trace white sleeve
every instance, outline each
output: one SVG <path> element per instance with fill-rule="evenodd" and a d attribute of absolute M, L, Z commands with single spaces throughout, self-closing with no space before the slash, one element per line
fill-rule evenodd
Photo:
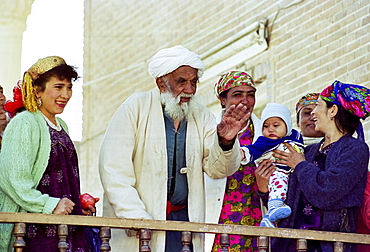
<path fill-rule="evenodd" d="M 240 147 L 240 149 L 244 152 L 245 158 L 241 160 L 241 164 L 244 165 L 248 165 L 246 164 L 250 163 L 251 156 L 249 152 L 248 148 L 244 147 Z"/>
<path fill-rule="evenodd" d="M 151 215 L 147 213 L 145 206 L 141 199 L 136 187 L 136 177 L 132 157 L 134 149 L 136 126 L 135 116 L 132 112 L 129 107 L 122 104 L 112 118 L 109 124 L 101 147 L 99 159 L 99 169 L 101 180 L 105 195 L 113 208 L 117 217 L 147 219 L 152 219 Z"/>

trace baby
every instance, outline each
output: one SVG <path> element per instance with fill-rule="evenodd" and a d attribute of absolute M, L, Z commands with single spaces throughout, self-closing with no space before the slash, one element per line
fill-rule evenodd
<path fill-rule="evenodd" d="M 285 151 L 289 151 L 287 147 L 282 143 L 288 143 L 299 153 L 303 153 L 303 139 L 299 132 L 292 128 L 292 123 L 290 111 L 286 106 L 276 103 L 268 103 L 263 111 L 261 115 L 262 127 L 262 135 L 251 145 L 245 147 L 241 147 L 245 154 L 245 157 L 242 161 L 242 163 L 255 162 L 257 166 L 265 159 L 276 161 L 276 158 L 272 156 L 273 150 L 277 149 Z M 291 213 L 290 207 L 284 204 L 288 187 L 288 181 L 291 168 L 285 165 L 275 163 L 276 167 L 276 171 L 271 176 L 269 182 L 269 188 L 268 209 L 267 213 L 261 222 L 260 226 L 265 227 L 276 227 L 273 223 L 280 219 L 288 217 Z"/>

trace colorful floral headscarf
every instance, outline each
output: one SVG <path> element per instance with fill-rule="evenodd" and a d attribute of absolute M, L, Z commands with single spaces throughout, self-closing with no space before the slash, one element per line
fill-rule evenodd
<path fill-rule="evenodd" d="M 298 112 L 304 107 L 310 105 L 316 105 L 319 95 L 319 93 L 308 93 L 299 100 L 296 105 L 296 113 L 300 113 Z"/>
<path fill-rule="evenodd" d="M 248 73 L 240 71 L 229 71 L 229 72 L 222 74 L 219 80 L 215 85 L 215 92 L 217 97 L 219 98 L 219 95 L 223 92 L 232 88 L 239 86 L 250 86 L 256 89 L 255 86 L 254 82 L 252 78 Z"/>
<path fill-rule="evenodd" d="M 331 85 L 326 88 L 320 93 L 320 97 L 324 100 L 341 106 L 348 111 L 353 114 L 365 120 L 370 114 L 370 89 L 362 86 L 351 84 L 346 84 L 336 80 Z"/>

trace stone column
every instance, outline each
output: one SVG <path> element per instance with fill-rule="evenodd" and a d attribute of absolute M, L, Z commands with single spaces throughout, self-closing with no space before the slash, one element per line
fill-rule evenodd
<path fill-rule="evenodd" d="M 12 89 L 13 87 L 21 77 L 21 63 L 22 43 L 23 33 L 26 28 L 26 20 L 31 11 L 31 7 L 34 1 L 35 0 L 1 0 L 0 3 L 0 72 L 0 85 L 2 85 L 8 100 L 12 98 Z"/>

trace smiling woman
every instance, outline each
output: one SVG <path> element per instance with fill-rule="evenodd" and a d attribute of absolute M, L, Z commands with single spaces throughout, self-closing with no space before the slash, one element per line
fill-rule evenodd
<path fill-rule="evenodd" d="M 80 185 L 77 154 L 73 144 L 68 134 L 68 129 L 64 121 L 55 116 L 61 114 L 72 95 L 72 81 L 77 80 L 78 76 L 74 68 L 66 63 L 63 58 L 56 56 L 50 56 L 39 60 L 25 72 L 21 85 L 23 101 L 23 105 L 26 110 L 17 114 L 10 122 L 4 133 L 2 150 L 0 154 L 1 167 L 0 186 L 0 212 L 26 212 L 50 214 L 75 215 L 91 215 L 95 210 L 94 206 L 87 210 L 82 209 L 80 201 Z M 26 226 L 27 230 L 25 238 L 26 244 L 25 251 L 56 251 L 58 247 L 57 225 L 49 225 L 31 224 Z M 70 229 L 68 238 L 69 248 L 74 251 L 90 251 L 83 227 L 74 227 Z M 11 234 L 13 224 L 0 224 L 0 251 L 10 250 L 14 239 Z"/>
<path fill-rule="evenodd" d="M 275 157 L 281 159 L 276 162 L 295 168 L 289 181 L 290 186 L 287 195 L 287 203 L 292 209 L 292 215 L 278 223 L 279 227 L 316 230 L 345 232 L 352 233 L 356 231 L 356 224 L 365 189 L 367 170 L 369 159 L 369 149 L 365 141 L 360 119 L 365 119 L 370 116 L 370 89 L 358 85 L 341 83 L 340 81 L 336 81 L 321 92 L 317 105 L 311 113 L 315 126 L 315 130 L 320 131 L 325 135 L 320 143 L 312 144 L 306 147 L 304 157 L 289 147 L 290 153 L 286 153 L 276 150 Z M 296 251 L 296 242 L 288 239 L 273 239 L 272 244 L 272 251 Z M 315 241 L 308 241 L 308 251 L 334 251 L 334 244 Z M 344 252 L 355 252 L 357 247 L 353 244 L 344 244 Z M 352 136 L 356 131 L 357 139 Z"/>
<path fill-rule="evenodd" d="M 319 142 L 324 135 L 323 133 L 315 130 L 315 123 L 311 114 L 311 113 L 315 108 L 319 97 L 319 93 L 308 93 L 302 97 L 298 101 L 296 105 L 296 113 L 297 125 L 301 131 L 301 133 L 304 138 L 304 142 L 306 145 Z"/>
<path fill-rule="evenodd" d="M 212 182 L 208 181 L 208 187 L 212 187 L 216 188 L 224 193 L 223 201 L 220 201 L 212 210 L 216 213 L 220 212 L 218 224 L 224 224 L 242 225 L 253 226 L 259 226 L 262 216 L 259 192 L 268 193 L 268 184 L 269 178 L 272 173 L 268 168 L 261 173 L 261 169 L 257 168 L 254 162 L 247 161 L 244 156 L 237 171 L 233 174 L 227 177 L 227 180 L 221 180 Z M 239 144 L 243 149 L 252 144 L 261 134 L 262 125 L 259 119 L 252 113 L 255 105 L 255 97 L 256 89 L 254 81 L 248 73 L 239 71 L 230 71 L 221 75 L 219 80 L 215 85 L 215 92 L 218 99 L 223 110 L 218 117 L 219 121 L 226 110 L 233 106 L 245 105 L 247 109 L 245 112 L 246 117 L 241 122 L 242 124 L 238 136 Z M 230 250 L 235 251 L 258 251 L 257 242 L 257 238 L 252 236 L 245 236 L 233 235 L 230 241 Z M 220 243 L 220 235 L 216 234 L 213 244 L 206 244 L 210 247 L 207 251 L 219 252 L 222 249 Z M 242 201 L 234 200 L 235 195 L 243 199 Z"/>
<path fill-rule="evenodd" d="M 53 72 L 45 73 L 42 78 L 38 78 L 35 82 L 36 93 L 35 95 L 38 103 L 39 109 L 44 116 L 49 119 L 52 123 L 57 124 L 57 121 L 55 117 L 56 114 L 61 114 L 64 110 L 64 109 L 72 95 L 72 87 L 71 78 L 77 79 L 77 74 L 72 67 L 65 65 L 61 65 L 54 68 Z M 53 76 L 57 72 L 63 72 L 71 76 L 63 78 L 63 76 Z M 46 82 L 43 80 L 47 80 Z"/>

